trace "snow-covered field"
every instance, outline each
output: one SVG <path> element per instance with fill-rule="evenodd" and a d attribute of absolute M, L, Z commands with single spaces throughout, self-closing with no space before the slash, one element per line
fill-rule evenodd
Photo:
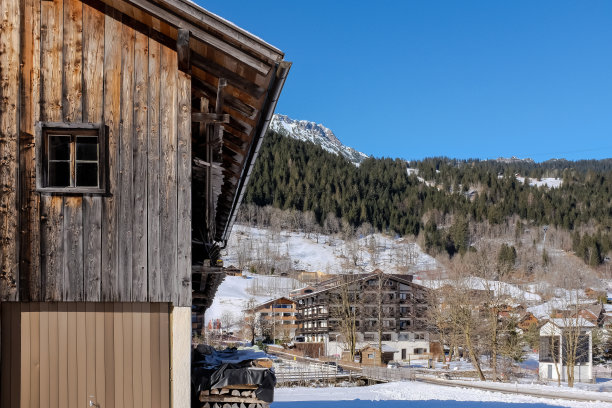
<path fill-rule="evenodd" d="M 275 390 L 275 401 L 270 408 L 312 408 L 312 401 L 318 401 L 317 405 L 322 407 L 341 408 L 349 407 L 354 408 L 370 407 L 381 408 L 439 408 L 443 407 L 492 408 L 537 408 L 552 407 L 593 408 L 611 408 L 612 404 L 605 402 L 584 402 L 544 398 L 465 388 L 449 387 L 418 382 L 394 382 L 390 383 L 363 387 L 292 388 L 279 388 Z M 580 394 L 585 391 L 575 390 Z M 522 387 L 516 385 L 509 386 Z"/>

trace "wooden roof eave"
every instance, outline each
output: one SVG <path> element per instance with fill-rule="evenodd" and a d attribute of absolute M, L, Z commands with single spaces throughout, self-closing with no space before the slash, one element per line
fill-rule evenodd
<path fill-rule="evenodd" d="M 291 67 L 291 62 L 285 61 L 281 61 L 276 66 L 273 78 L 270 85 L 266 100 L 261 111 L 260 119 L 254 131 L 254 137 L 248 152 L 237 189 L 231 207 L 229 219 L 222 228 L 217 227 L 217 236 L 214 238 L 220 243 L 223 248 L 226 244 L 237 214 L 238 207 L 241 202 L 252 171 L 252 168 L 260 149 L 262 141 L 270 123 L 281 92 Z"/>
<path fill-rule="evenodd" d="M 231 41 L 247 49 L 273 61 L 278 62 L 283 59 L 284 55 L 282 51 L 247 31 L 188 0 L 154 0 L 154 1 L 194 24 L 199 25 L 203 25 L 221 34 Z"/>
<path fill-rule="evenodd" d="M 189 31 L 193 37 L 234 58 L 241 63 L 254 69 L 263 75 L 267 75 L 271 68 L 270 59 L 266 55 L 260 54 L 256 57 L 237 46 L 207 31 L 210 28 L 199 22 L 195 21 L 182 15 L 178 15 L 168 9 L 161 6 L 162 3 L 167 6 L 176 6 L 180 2 L 177 0 L 123 0 L 123 2 L 137 8 L 142 10 L 153 17 L 157 18 L 178 29 L 185 29 Z M 212 14 L 194 4 L 191 6 L 198 15 Z M 280 53 L 275 56 L 271 61 L 278 61 L 284 56 Z M 181 2 L 184 6 L 187 3 Z M 260 44 L 265 44 L 262 40 Z"/>

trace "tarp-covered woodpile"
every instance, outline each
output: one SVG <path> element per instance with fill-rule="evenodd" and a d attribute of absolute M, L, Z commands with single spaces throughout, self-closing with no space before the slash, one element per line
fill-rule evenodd
<path fill-rule="evenodd" d="M 272 362 L 264 352 L 247 349 L 243 350 L 229 349 L 218 351 L 208 346 L 200 345 L 193 351 L 192 366 L 192 407 L 202 407 L 211 408 L 228 406 L 233 407 L 264 407 L 273 400 L 274 387 L 276 383 L 276 378 L 272 369 Z"/>

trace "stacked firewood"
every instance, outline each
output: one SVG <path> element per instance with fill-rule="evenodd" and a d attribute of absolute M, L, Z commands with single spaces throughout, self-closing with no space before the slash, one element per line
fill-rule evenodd
<path fill-rule="evenodd" d="M 258 399 L 255 393 L 257 386 L 255 385 L 227 385 L 227 386 L 210 390 L 200 391 L 199 400 L 204 403 L 202 408 L 268 408 L 269 404 Z"/>

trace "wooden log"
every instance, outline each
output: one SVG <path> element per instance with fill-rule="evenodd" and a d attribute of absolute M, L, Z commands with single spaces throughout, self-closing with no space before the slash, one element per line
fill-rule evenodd
<path fill-rule="evenodd" d="M 232 390 L 231 390 L 230 394 L 233 396 L 241 396 L 241 392 L 238 390 L 234 390 L 236 389 Z"/>
<path fill-rule="evenodd" d="M 232 408 L 232 405 L 228 403 L 224 403 L 222 407 L 225 408 Z"/>
<path fill-rule="evenodd" d="M 229 394 L 230 392 L 230 390 L 226 388 L 222 388 L 219 393 L 221 395 Z"/>

